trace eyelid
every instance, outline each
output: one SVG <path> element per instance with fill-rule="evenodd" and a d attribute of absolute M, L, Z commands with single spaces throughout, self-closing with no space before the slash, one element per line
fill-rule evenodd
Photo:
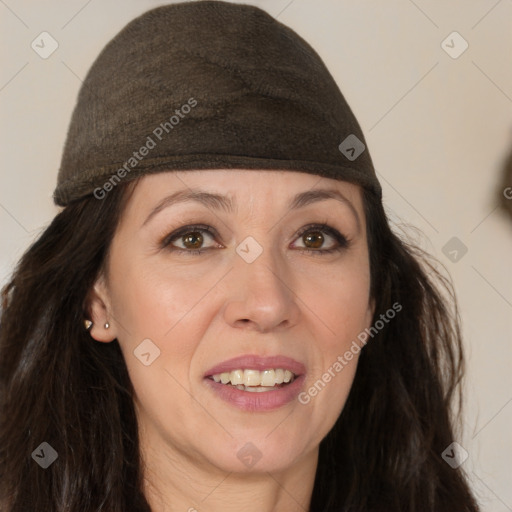
<path fill-rule="evenodd" d="M 192 224 L 183 226 L 172 232 L 164 237 L 160 243 L 160 247 L 164 248 L 170 245 L 173 240 L 178 239 L 185 234 L 193 231 L 197 231 L 206 232 L 213 238 L 218 238 L 218 234 L 216 230 L 212 227 L 208 225 L 200 224 Z M 185 250 L 187 249 L 175 248 L 178 250 L 183 250 L 189 252 L 192 250 Z"/>
<path fill-rule="evenodd" d="M 308 231 L 316 231 L 323 232 L 327 233 L 330 237 L 335 239 L 339 246 L 331 249 L 321 249 L 315 250 L 306 248 L 301 250 L 305 250 L 308 252 L 333 252 L 338 249 L 348 248 L 351 242 L 351 240 L 342 233 L 335 228 L 325 222 L 320 224 L 318 223 L 313 223 L 303 226 L 298 232 L 295 236 L 298 238 Z"/>

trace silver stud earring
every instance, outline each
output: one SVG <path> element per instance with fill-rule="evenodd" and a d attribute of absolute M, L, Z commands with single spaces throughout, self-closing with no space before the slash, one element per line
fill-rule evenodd
<path fill-rule="evenodd" d="M 85 319 L 84 322 L 85 329 L 88 331 L 92 328 L 93 324 L 93 322 L 91 320 L 87 319 Z"/>
<path fill-rule="evenodd" d="M 107 329 L 111 326 L 110 325 L 107 321 L 104 325 L 104 328 Z"/>

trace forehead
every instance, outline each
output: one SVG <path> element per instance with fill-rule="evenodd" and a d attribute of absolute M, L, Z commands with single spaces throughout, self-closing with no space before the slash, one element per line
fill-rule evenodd
<path fill-rule="evenodd" d="M 336 180 L 305 172 L 265 170 L 213 169 L 210 170 L 172 171 L 146 175 L 131 185 L 130 201 L 132 208 L 142 207 L 146 204 L 153 203 L 170 194 L 178 194 L 186 198 L 194 195 L 193 192 L 203 192 L 225 197 L 225 206 L 230 210 L 238 210 L 248 204 L 253 205 L 257 203 L 265 204 L 269 207 L 286 204 L 293 207 L 293 199 L 306 192 L 332 192 L 332 199 L 345 198 L 356 207 L 362 207 L 362 190 L 360 186 L 346 181 Z"/>
<path fill-rule="evenodd" d="M 361 232 L 365 232 L 365 213 L 361 186 L 349 182 L 331 179 L 310 173 L 290 171 L 246 170 L 213 170 L 171 171 L 145 175 L 129 185 L 117 230 L 122 232 L 142 229 L 151 224 L 154 218 L 159 216 L 161 211 L 170 209 L 180 215 L 184 212 L 183 207 L 189 207 L 211 210 L 215 215 L 226 214 L 245 222 L 250 219 L 260 222 L 273 222 L 284 217 L 313 209 L 332 218 L 344 219 L 355 223 L 355 228 Z"/>

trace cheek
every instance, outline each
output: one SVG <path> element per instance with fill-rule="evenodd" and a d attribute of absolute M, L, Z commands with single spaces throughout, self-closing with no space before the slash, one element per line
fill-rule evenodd
<path fill-rule="evenodd" d="M 180 324 L 198 301 L 200 296 L 197 283 L 176 275 L 175 271 L 165 272 L 157 266 L 131 264 L 118 269 L 113 285 L 112 304 L 114 316 L 122 326 L 130 338 L 136 339 L 149 337 L 161 340 L 171 338 L 174 332 L 179 330 Z"/>
<path fill-rule="evenodd" d="M 187 388 L 189 387 L 190 371 L 195 353 L 198 348 L 212 318 L 212 300 L 213 291 L 222 274 L 212 270 L 208 272 L 197 272 L 197 266 L 184 266 L 178 269 L 163 259 L 152 262 L 144 261 L 137 262 L 136 258 L 125 258 L 111 273 L 112 305 L 115 321 L 120 325 L 118 340 L 124 355 L 134 385 L 142 390 L 150 388 L 180 391 L 181 388 L 173 378 Z M 148 351 L 140 347 L 147 347 L 158 355 L 148 368 L 144 366 L 136 356 Z M 212 295 L 206 295 L 210 289 Z M 154 357 L 150 354 L 149 361 Z"/>
<path fill-rule="evenodd" d="M 371 311 L 369 303 L 369 271 L 364 254 L 347 262 L 337 273 L 327 277 L 323 276 L 314 288 L 304 287 L 299 295 L 312 313 L 310 316 L 309 329 L 320 355 L 316 360 L 308 379 L 301 403 L 309 404 L 325 418 L 327 424 L 333 424 L 340 413 L 350 391 L 357 368 L 358 359 L 363 346 L 359 337 L 371 324 Z"/>
<path fill-rule="evenodd" d="M 344 351 L 346 346 L 351 344 L 352 340 L 369 325 L 371 318 L 369 290 L 369 271 L 362 256 L 361 262 L 355 262 L 351 265 L 347 265 L 338 272 L 328 277 L 323 276 L 315 287 L 304 287 L 300 297 L 317 318 L 316 326 L 323 335 L 322 339 L 323 349 L 327 349 L 337 353 Z"/>
<path fill-rule="evenodd" d="M 187 425 L 186 415 L 198 407 L 188 392 L 191 362 L 201 339 L 200 324 L 191 322 L 198 319 L 194 312 L 201 309 L 199 302 L 205 291 L 181 272 L 179 277 L 163 265 L 138 265 L 132 261 L 128 264 L 120 265 L 111 275 L 113 316 L 120 327 L 118 339 L 135 392 L 137 407 L 147 416 L 152 418 L 151 423 L 163 429 L 163 425 Z"/>

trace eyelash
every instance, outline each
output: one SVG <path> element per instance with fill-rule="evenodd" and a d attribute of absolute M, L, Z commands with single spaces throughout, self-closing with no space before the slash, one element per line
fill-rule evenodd
<path fill-rule="evenodd" d="M 296 249 L 302 254 L 312 254 L 316 256 L 320 256 L 342 251 L 350 246 L 351 240 L 347 238 L 338 231 L 327 224 L 310 224 L 305 226 L 296 234 L 297 239 L 309 231 L 319 231 L 327 234 L 333 238 L 338 242 L 338 246 L 330 249 Z M 188 225 L 177 230 L 165 237 L 160 244 L 161 248 L 166 248 L 172 252 L 185 253 L 189 255 L 199 255 L 207 251 L 211 250 L 211 248 L 203 249 L 184 249 L 176 247 L 169 248 L 171 242 L 191 232 L 197 231 L 200 232 L 206 232 L 214 238 L 216 234 L 214 229 L 206 225 Z"/>

